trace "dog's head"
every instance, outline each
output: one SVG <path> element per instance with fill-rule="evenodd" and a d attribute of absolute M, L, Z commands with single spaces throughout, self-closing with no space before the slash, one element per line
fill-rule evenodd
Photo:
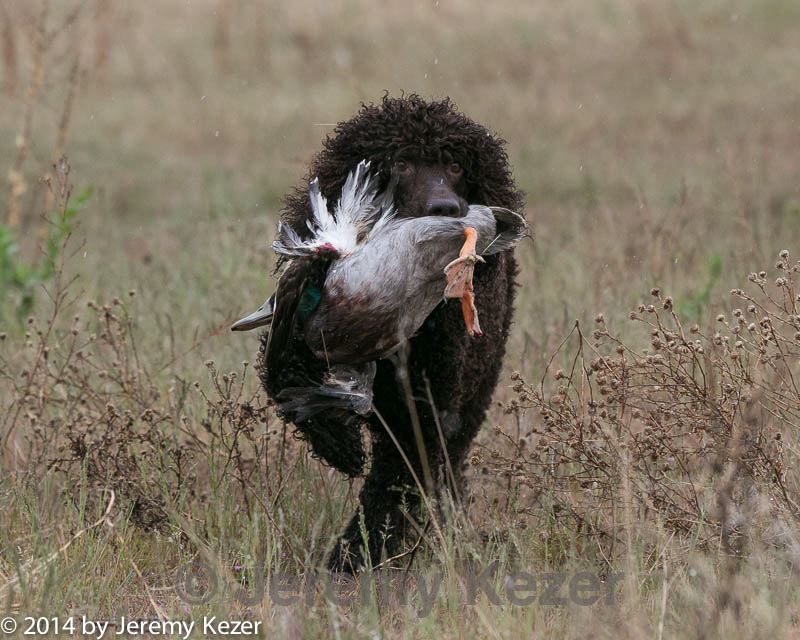
<path fill-rule="evenodd" d="M 382 188 L 392 187 L 398 216 L 415 217 L 428 215 L 459 216 L 466 214 L 467 204 L 486 204 L 522 211 L 523 195 L 513 183 L 503 140 L 462 114 L 450 100 L 427 101 L 413 94 L 397 98 L 385 96 L 379 104 L 364 105 L 352 119 L 341 123 L 325 141 L 323 150 L 316 156 L 309 169 L 309 176 L 317 177 L 323 194 L 330 199 L 337 198 L 348 172 L 363 159 L 369 160 L 373 168 L 379 171 Z M 285 220 L 302 234 L 308 199 L 306 189 L 300 188 L 287 197 Z"/>

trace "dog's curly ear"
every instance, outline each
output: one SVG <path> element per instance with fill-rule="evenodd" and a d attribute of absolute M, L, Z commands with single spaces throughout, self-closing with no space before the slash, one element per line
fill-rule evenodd
<path fill-rule="evenodd" d="M 399 180 L 399 175 L 393 171 L 389 171 L 388 178 L 386 184 L 378 200 L 378 203 L 381 208 L 386 209 L 393 205 L 395 193 Z M 384 175 L 382 171 L 380 175 Z"/>

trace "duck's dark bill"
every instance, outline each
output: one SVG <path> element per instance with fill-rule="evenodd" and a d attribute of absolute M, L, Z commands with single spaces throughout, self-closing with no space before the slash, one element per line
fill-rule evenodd
<path fill-rule="evenodd" d="M 256 311 L 241 319 L 234 323 L 231 327 L 231 331 L 247 331 L 270 324 L 274 311 L 274 298 L 271 297 Z"/>

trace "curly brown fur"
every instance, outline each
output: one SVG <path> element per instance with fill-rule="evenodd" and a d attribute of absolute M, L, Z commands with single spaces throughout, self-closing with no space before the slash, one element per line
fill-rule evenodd
<path fill-rule="evenodd" d="M 322 193 L 330 200 L 336 200 L 348 173 L 363 159 L 369 160 L 385 186 L 391 179 L 394 160 L 402 158 L 426 167 L 458 163 L 463 170 L 457 195 L 468 202 L 504 207 L 522 212 L 525 199 L 512 180 L 503 141 L 458 111 L 449 99 L 429 102 L 414 94 L 402 97 L 385 96 L 379 104 L 363 106 L 353 118 L 338 125 L 311 164 L 304 185 L 288 194 L 282 220 L 302 235 L 308 233 L 305 222 L 309 215 L 307 184 L 311 177 L 318 177 Z M 491 256 L 475 267 L 475 298 L 485 336 L 471 339 L 465 331 L 458 300 L 440 304 L 410 343 L 408 369 L 429 465 L 440 478 L 446 455 L 454 469 L 460 466 L 486 414 L 498 378 L 511 322 L 517 266 L 511 251 Z M 400 546 L 410 518 L 420 518 L 420 497 L 409 470 L 385 428 L 389 427 L 421 479 L 423 467 L 413 434 L 406 396 L 398 383 L 395 367 L 390 361 L 380 361 L 374 387 L 376 413 L 366 423 L 372 433 L 372 462 L 360 496 L 361 505 L 331 554 L 328 564 L 332 570 L 358 571 L 369 559 L 377 564 L 383 553 L 391 556 Z M 325 416 L 296 426 L 316 455 L 350 476 L 361 472 L 365 459 L 358 422 L 345 424 L 334 416 Z M 369 542 L 367 550 L 362 547 L 361 515 Z M 436 418 L 444 431 L 446 451 L 441 448 Z M 398 203 L 400 216 L 404 214 L 402 201 Z M 424 399 L 432 396 L 433 406 Z"/>

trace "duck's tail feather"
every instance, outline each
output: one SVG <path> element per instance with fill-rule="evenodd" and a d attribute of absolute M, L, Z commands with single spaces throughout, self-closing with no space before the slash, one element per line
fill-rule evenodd
<path fill-rule="evenodd" d="M 314 386 L 287 387 L 278 394 L 279 411 L 296 423 L 301 423 L 323 412 L 328 413 L 333 410 L 338 410 L 352 419 L 369 414 L 371 410 L 373 394 L 372 387 L 376 371 L 376 362 L 370 362 L 364 365 L 354 366 L 337 365 L 331 368 L 321 384 Z"/>
<path fill-rule="evenodd" d="M 314 254 L 315 248 L 311 241 L 305 241 L 288 225 L 279 221 L 278 230 L 278 236 L 271 246 L 274 252 L 282 256 L 293 257 L 306 257 Z"/>
<path fill-rule="evenodd" d="M 342 224 L 351 224 L 359 231 L 366 230 L 372 234 L 378 231 L 390 220 L 394 217 L 393 197 L 396 180 L 391 181 L 383 193 L 378 194 L 379 178 L 377 173 L 369 174 L 370 162 L 362 160 L 353 171 L 348 174 L 339 202 L 336 215 L 337 220 Z"/>
<path fill-rule="evenodd" d="M 527 234 L 529 227 L 524 218 L 519 214 L 505 208 L 492 206 L 494 207 L 489 207 L 495 219 L 497 232 L 495 237 L 486 247 L 482 252 L 483 255 L 489 255 L 512 249 Z"/>
<path fill-rule="evenodd" d="M 319 180 L 315 177 L 309 184 L 309 197 L 312 210 L 312 215 L 307 221 L 307 225 L 312 232 L 316 232 L 319 229 L 325 229 L 333 224 L 333 219 L 328 210 L 327 201 L 320 191 Z"/>
<path fill-rule="evenodd" d="M 339 199 L 336 216 L 341 224 L 346 220 L 356 223 L 368 216 L 373 208 L 373 202 L 377 189 L 377 176 L 369 174 L 370 163 L 363 159 L 352 172 L 348 174 Z"/>

